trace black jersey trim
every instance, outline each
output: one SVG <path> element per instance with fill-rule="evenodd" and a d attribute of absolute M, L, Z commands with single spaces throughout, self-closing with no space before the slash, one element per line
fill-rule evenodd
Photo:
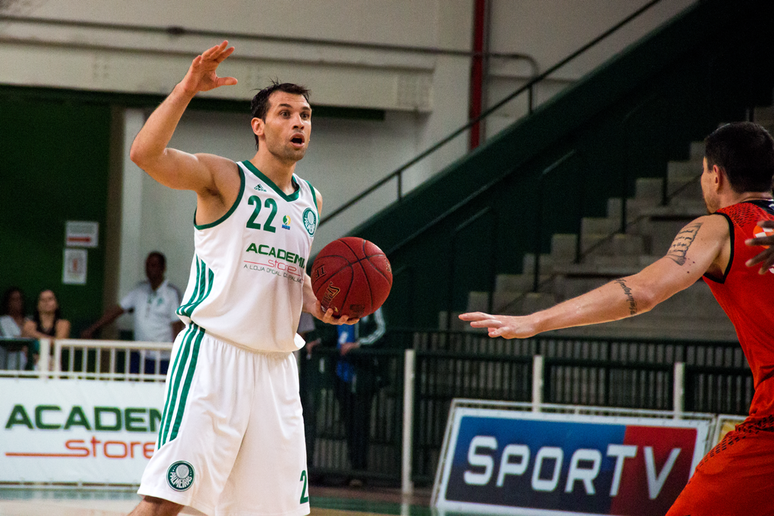
<path fill-rule="evenodd" d="M 245 188 L 245 177 L 241 167 L 237 166 L 240 176 L 240 181 L 241 183 L 239 192 L 234 202 L 226 214 L 217 220 L 211 223 L 200 225 L 196 225 L 196 210 L 194 213 L 194 227 L 198 230 L 207 229 L 216 226 L 224 221 L 235 211 L 243 196 Z"/>
<path fill-rule="evenodd" d="M 716 283 L 724 284 L 727 277 L 730 272 L 734 259 L 734 252 L 735 234 L 734 225 L 730 217 L 724 213 L 714 213 L 717 215 L 722 215 L 726 220 L 729 226 L 730 240 L 730 252 L 728 264 L 721 278 L 717 278 L 707 273 L 702 276 Z"/>

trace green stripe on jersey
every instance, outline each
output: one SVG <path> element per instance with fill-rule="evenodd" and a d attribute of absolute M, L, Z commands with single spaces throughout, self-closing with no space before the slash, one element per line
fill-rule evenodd
<path fill-rule="evenodd" d="M 214 277 L 214 273 L 198 256 L 196 257 L 197 277 L 195 287 L 188 301 L 184 303 L 177 309 L 176 314 L 190 318 L 195 308 L 211 293 Z"/>

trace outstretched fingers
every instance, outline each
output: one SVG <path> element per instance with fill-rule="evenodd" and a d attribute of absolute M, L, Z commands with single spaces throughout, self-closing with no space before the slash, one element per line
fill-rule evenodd
<path fill-rule="evenodd" d="M 471 313 L 464 313 L 459 316 L 461 320 L 469 322 L 472 327 L 479 328 L 502 325 L 502 322 L 495 316 L 481 312 L 473 312 Z"/>
<path fill-rule="evenodd" d="M 759 274 L 765 274 L 774 264 L 774 234 L 752 238 L 745 241 L 745 244 L 749 246 L 762 246 L 766 248 L 745 263 L 747 267 L 752 267 L 761 264 Z M 758 226 L 765 229 L 774 229 L 774 220 L 758 221 Z"/>

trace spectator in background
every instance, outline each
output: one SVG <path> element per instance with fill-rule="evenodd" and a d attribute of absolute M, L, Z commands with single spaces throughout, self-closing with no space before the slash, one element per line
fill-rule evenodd
<path fill-rule="evenodd" d="M 45 339 L 49 338 L 60 339 L 64 339 L 70 336 L 71 325 L 69 321 L 61 317 L 61 310 L 55 293 L 49 289 L 45 289 L 38 294 L 37 304 L 32 319 L 27 319 L 22 329 L 22 337 L 38 339 Z M 29 370 L 33 369 L 39 357 L 39 345 L 36 344 L 32 352 L 32 360 L 28 360 L 26 369 Z"/>
<path fill-rule="evenodd" d="M 352 350 L 367 347 L 371 348 L 380 343 L 384 336 L 386 327 L 381 307 L 373 314 L 364 316 L 353 326 L 338 326 L 338 348 L 340 355 L 335 367 L 335 392 L 339 401 L 340 413 L 344 421 L 348 452 L 351 468 L 356 471 L 365 471 L 367 467 L 372 402 L 382 383 L 382 374 L 377 359 L 372 356 L 359 356 L 351 354 Z M 352 478 L 349 486 L 358 487 L 363 485 L 364 479 Z"/>
<path fill-rule="evenodd" d="M 21 337 L 22 329 L 24 325 L 24 299 L 23 292 L 17 287 L 10 287 L 5 291 L 0 304 L 0 337 L 12 339 Z M 22 345 L 16 344 L 9 344 L 9 350 L 0 342 L 0 369 L 21 370 L 25 369 L 27 361 L 28 348 L 26 344 Z"/>
<path fill-rule="evenodd" d="M 183 324 L 175 312 L 180 304 L 180 291 L 165 278 L 166 266 L 166 258 L 161 252 L 153 251 L 146 257 L 145 270 L 147 280 L 139 283 L 117 304 L 107 310 L 101 318 L 81 333 L 81 338 L 93 338 L 94 333 L 105 325 L 109 324 L 123 314 L 129 312 L 134 314 L 133 323 L 133 340 L 143 342 L 173 342 L 175 337 L 183 329 Z M 131 372 L 140 372 L 139 363 L 140 359 L 145 362 L 144 372 L 155 372 L 159 374 L 166 374 L 168 368 L 170 355 L 170 351 L 150 351 L 132 355 Z M 156 371 L 156 360 L 159 361 L 160 370 Z"/>

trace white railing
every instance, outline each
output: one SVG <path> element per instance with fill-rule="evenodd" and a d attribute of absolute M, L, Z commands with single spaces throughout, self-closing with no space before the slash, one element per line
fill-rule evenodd
<path fill-rule="evenodd" d="M 164 381 L 166 375 L 160 373 L 162 361 L 161 352 L 171 352 L 172 343 L 145 342 L 107 340 L 72 339 L 39 339 L 40 352 L 37 364 L 34 371 L 3 371 L 3 376 L 30 377 L 37 377 L 43 380 L 55 378 L 74 378 L 108 380 L 127 380 Z M 146 357 L 150 356 L 148 352 L 157 352 L 152 359 L 153 371 L 146 371 Z M 136 372 L 131 372 L 132 354 L 138 363 Z"/>
<path fill-rule="evenodd" d="M 2 371 L 3 376 L 28 377 L 37 377 L 43 380 L 62 378 L 77 378 L 82 379 L 164 381 L 165 375 L 145 371 L 145 356 L 148 351 L 171 351 L 172 343 L 164 343 L 75 339 L 40 339 L 40 355 L 36 371 Z M 415 351 L 407 348 L 404 359 L 404 396 L 402 473 L 402 490 L 405 495 L 413 492 L 412 473 L 412 431 L 414 423 L 415 371 Z M 673 410 L 669 412 L 627 409 L 604 409 L 609 411 L 625 410 L 646 416 L 652 412 L 654 417 L 663 417 L 666 413 L 677 419 L 696 417 L 694 413 L 686 413 L 684 403 L 685 363 L 679 362 L 674 364 Z M 537 354 L 533 359 L 533 372 L 532 401 L 527 404 L 532 412 L 553 411 L 557 405 L 547 404 L 543 401 L 544 358 Z M 130 363 L 132 351 L 140 355 L 138 372 L 130 372 Z M 716 416 L 731 425 L 744 420 L 740 416 Z M 161 360 L 157 355 L 154 360 L 155 370 L 159 370 Z M 572 406 L 575 411 L 589 410 L 587 406 Z M 719 436 L 720 426 L 715 437 Z M 79 351 L 79 360 L 75 359 Z M 485 402 L 491 405 L 497 402 Z"/>

